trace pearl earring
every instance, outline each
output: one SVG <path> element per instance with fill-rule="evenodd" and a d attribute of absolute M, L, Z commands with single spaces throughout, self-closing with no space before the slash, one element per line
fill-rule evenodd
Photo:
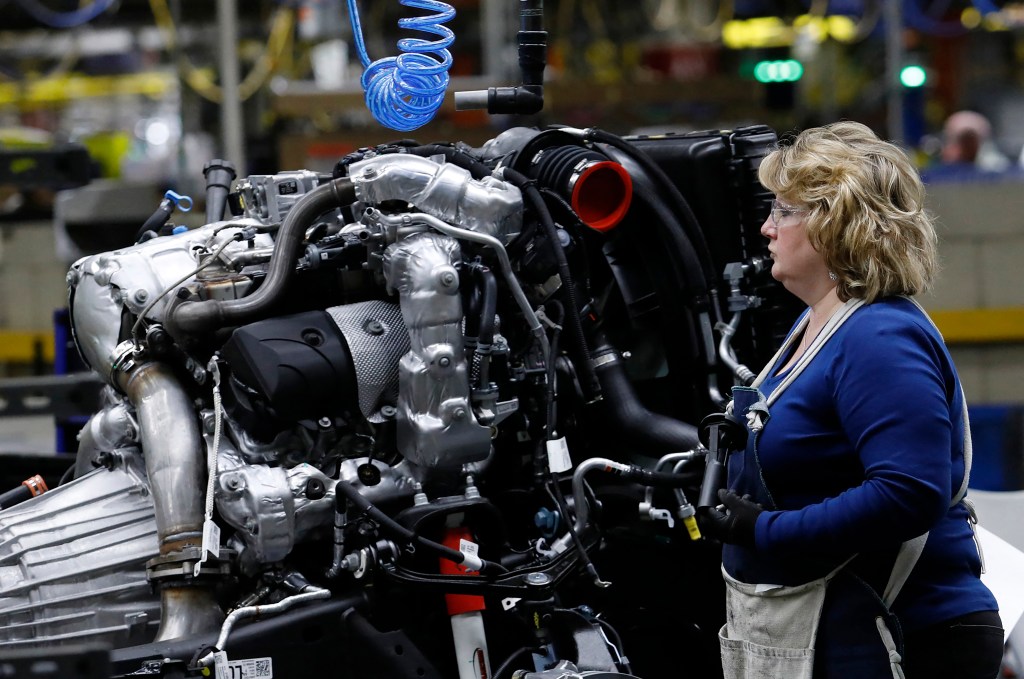
<path fill-rule="evenodd" d="M 838 280 L 838 275 L 831 271 L 829 271 L 828 274 L 829 279 L 834 282 Z"/>

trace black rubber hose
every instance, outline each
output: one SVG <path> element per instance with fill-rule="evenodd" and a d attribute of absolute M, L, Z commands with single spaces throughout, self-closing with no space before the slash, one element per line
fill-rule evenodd
<path fill-rule="evenodd" d="M 608 145 L 631 157 L 658 185 L 658 192 L 668 199 L 673 210 L 683 217 L 682 223 L 690 240 L 694 245 L 699 256 L 708 288 L 714 288 L 717 284 L 718 276 L 709 247 L 692 208 L 675 185 L 662 169 L 645 153 L 618 136 L 599 129 L 588 128 L 585 133 L 585 139 Z"/>
<path fill-rule="evenodd" d="M 480 333 L 480 319 L 482 304 L 482 292 L 475 280 L 475 273 L 469 265 L 466 272 L 470 274 L 466 279 L 471 282 L 463 296 L 465 323 L 464 331 L 467 349 L 474 349 Z"/>
<path fill-rule="evenodd" d="M 465 560 L 464 553 L 423 537 L 394 520 L 367 500 L 353 484 L 340 480 L 336 485 L 336 508 L 339 513 L 345 513 L 347 509 L 344 503 L 350 503 L 398 539 L 407 544 L 412 543 L 436 553 L 440 557 L 461 565 Z M 480 573 L 506 573 L 507 569 L 495 562 L 481 560 Z"/>
<path fill-rule="evenodd" d="M 676 261 L 675 274 L 681 277 L 690 293 L 699 304 L 707 298 L 707 284 L 699 258 L 692 244 L 680 228 L 678 220 L 673 212 L 658 196 L 655 189 L 645 182 L 635 180 L 633 186 L 633 197 L 636 202 L 650 209 L 654 214 L 656 223 L 665 224 L 664 234 L 668 242 L 664 243 L 671 258 Z"/>
<path fill-rule="evenodd" d="M 651 447 L 659 454 L 692 450 L 699 447 L 699 435 L 696 427 L 674 418 L 650 411 L 639 400 L 626 374 L 622 361 L 614 347 L 603 345 L 595 351 L 597 376 L 601 383 L 606 406 L 606 413 L 612 427 L 626 435 L 629 439 Z"/>
<path fill-rule="evenodd" d="M 482 264 L 474 264 L 473 270 L 478 279 L 481 291 L 481 304 L 478 335 L 478 352 L 483 353 L 490 353 L 490 348 L 493 343 L 495 328 L 495 319 L 497 308 L 497 281 L 490 268 Z"/>
<path fill-rule="evenodd" d="M 697 251 L 676 215 L 660 196 L 649 176 L 633 176 L 633 196 L 636 204 L 651 210 L 654 224 L 661 225 L 659 232 L 663 238 L 662 242 L 669 258 L 674 264 L 669 272 L 676 280 L 676 285 L 682 286 L 689 295 L 691 310 L 696 314 L 704 312 L 711 308 L 717 315 L 718 309 L 708 296 L 709 288 Z M 705 366 L 712 371 L 717 359 L 713 346 L 705 342 L 701 326 L 710 331 L 710 325 L 705 325 L 700 316 L 695 315 L 691 320 L 699 335 L 693 339 L 697 352 L 703 357 Z M 680 289 L 658 289 L 664 300 L 687 299 Z M 713 286 L 710 290 L 713 298 L 717 299 L 716 290 Z M 669 281 L 658 287 L 673 283 Z"/>
<path fill-rule="evenodd" d="M 348 178 L 342 178 L 320 185 L 305 195 L 289 210 L 279 231 L 266 278 L 253 294 L 240 299 L 222 300 L 187 301 L 174 308 L 170 315 L 173 326 L 185 332 L 204 332 L 253 320 L 271 312 L 273 308 L 283 297 L 295 268 L 306 229 L 321 215 L 331 209 L 351 204 L 356 201 L 354 185 Z"/>
<path fill-rule="evenodd" d="M 630 470 L 622 474 L 623 478 L 637 483 L 644 486 L 675 488 L 679 488 L 688 487 L 693 484 L 694 479 L 692 475 L 688 475 L 679 473 L 651 471 L 634 465 L 630 465 Z"/>
<path fill-rule="evenodd" d="M 490 383 L 489 366 L 495 330 L 495 317 L 497 309 L 497 281 L 489 267 L 478 262 L 468 264 L 468 269 L 474 280 L 473 293 L 471 297 L 471 303 L 466 315 L 466 347 L 473 350 L 472 373 L 472 383 L 475 387 L 487 389 Z"/>
<path fill-rule="evenodd" d="M 164 198 L 161 202 L 156 210 L 146 220 L 140 228 L 136 235 L 135 242 L 137 243 L 142 241 L 147 232 L 152 232 L 154 237 L 168 221 L 173 213 L 175 206 L 173 202 L 168 198 Z"/>
<path fill-rule="evenodd" d="M 220 159 L 216 159 L 208 162 L 203 169 L 203 173 L 206 180 L 206 202 L 205 215 L 206 223 L 220 222 L 223 218 L 228 195 L 233 181 L 236 177 L 236 171 L 234 165 L 228 161 Z"/>

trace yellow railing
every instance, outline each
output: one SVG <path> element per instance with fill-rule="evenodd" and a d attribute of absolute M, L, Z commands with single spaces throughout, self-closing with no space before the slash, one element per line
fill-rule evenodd
<path fill-rule="evenodd" d="M 19 363 L 30 363 L 40 359 L 48 363 L 52 363 L 55 355 L 53 331 L 0 331 L 0 362 Z"/>
<path fill-rule="evenodd" d="M 1024 307 L 1007 307 L 1001 308 L 929 311 L 930 315 L 942 333 L 947 344 L 979 344 L 1024 342 Z"/>

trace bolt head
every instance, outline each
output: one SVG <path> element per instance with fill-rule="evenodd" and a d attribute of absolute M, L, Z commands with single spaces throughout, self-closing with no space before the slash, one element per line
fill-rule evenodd
<path fill-rule="evenodd" d="M 533 586 L 544 586 L 549 584 L 551 580 L 547 574 L 543 573 L 529 573 L 526 577 L 527 584 Z"/>

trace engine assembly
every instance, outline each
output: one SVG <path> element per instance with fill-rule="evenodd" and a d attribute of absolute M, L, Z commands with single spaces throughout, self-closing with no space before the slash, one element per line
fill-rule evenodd
<path fill-rule="evenodd" d="M 106 383 L 103 406 L 84 427 L 72 480 L 0 514 L 0 648 L 35 649 L 101 646 L 111 650 L 111 675 L 297 677 L 327 666 L 339 677 L 418 677 L 716 676 L 720 606 L 717 546 L 701 538 L 692 519 L 707 455 L 697 425 L 773 350 L 797 307 L 763 272 L 766 251 L 758 233 L 772 197 L 756 182 L 756 165 L 777 141 L 770 127 L 622 138 L 596 129 L 514 127 L 484 145 L 399 143 L 364 149 L 340 159 L 331 175 L 299 170 L 239 179 L 229 196 L 211 181 L 205 226 L 191 229 L 144 228 L 137 243 L 78 260 L 68 274 L 70 320 L 80 356 Z"/>

